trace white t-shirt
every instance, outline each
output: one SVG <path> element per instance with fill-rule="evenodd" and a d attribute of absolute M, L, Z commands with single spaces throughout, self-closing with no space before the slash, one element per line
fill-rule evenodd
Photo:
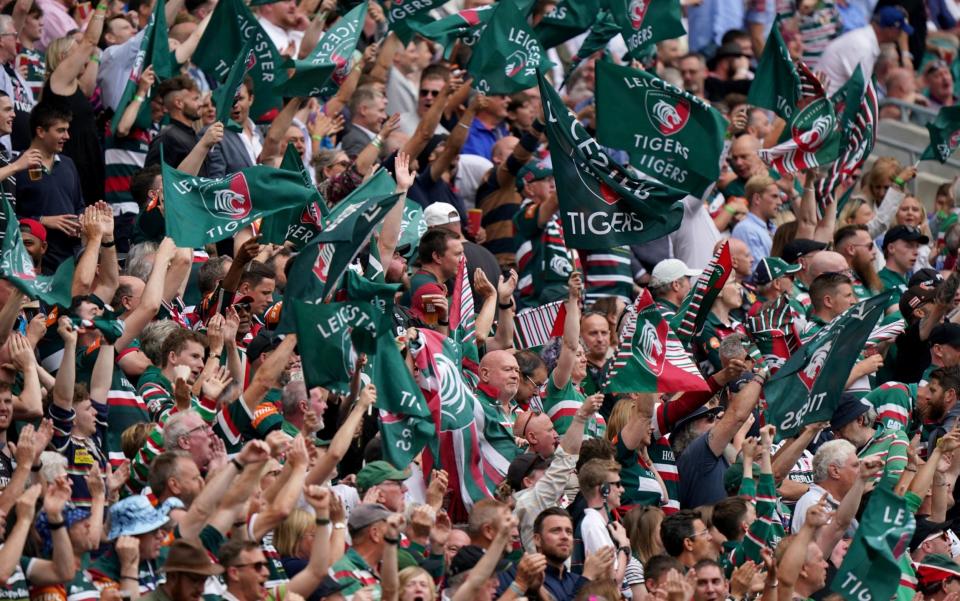
<path fill-rule="evenodd" d="M 616 549 L 617 545 L 612 539 L 607 528 L 607 521 L 599 511 L 588 507 L 584 512 L 580 527 L 581 534 L 581 538 L 584 548 L 584 556 L 588 557 L 598 552 L 601 548 L 605 547 L 612 546 Z M 618 569 L 618 558 L 616 553 L 615 558 L 614 568 Z"/>
<path fill-rule="evenodd" d="M 848 32 L 833 40 L 825 49 L 819 61 L 819 67 L 828 78 L 827 91 L 828 96 L 832 96 L 847 82 L 853 73 L 858 63 L 861 67 L 864 78 L 868 79 L 872 76 L 876 62 L 880 54 L 880 46 L 873 27 L 868 24 L 867 26 Z"/>

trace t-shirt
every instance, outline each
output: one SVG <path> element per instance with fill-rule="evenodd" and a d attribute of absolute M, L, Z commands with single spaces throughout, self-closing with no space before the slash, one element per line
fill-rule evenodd
<path fill-rule="evenodd" d="M 677 460 L 677 465 L 679 476 L 680 504 L 682 508 L 693 508 L 703 505 L 713 504 L 727 496 L 723 484 L 724 473 L 729 467 L 729 463 L 722 453 L 718 456 L 713 453 L 708 444 L 709 433 L 704 433 L 687 446 Z"/>
<path fill-rule="evenodd" d="M 542 228 L 539 223 L 539 205 L 530 199 L 525 199 L 514 217 L 518 247 L 516 256 L 519 270 L 518 288 L 522 308 L 531 307 L 561 299 L 566 295 L 566 283 L 574 267 L 573 258 L 565 243 L 558 213 L 554 213 Z"/>
<path fill-rule="evenodd" d="M 621 466 L 620 475 L 624 489 L 621 499 L 622 505 L 644 505 L 658 507 L 664 502 L 662 489 L 654 474 L 652 465 L 647 465 L 637 450 L 627 448 L 618 435 L 616 442 L 616 460 Z"/>
<path fill-rule="evenodd" d="M 562 388 L 558 388 L 554 382 L 554 375 L 552 372 L 548 378 L 545 396 L 542 400 L 543 410 L 551 419 L 558 434 L 562 436 L 568 429 L 576 412 L 582 405 L 586 397 L 572 379 L 568 378 L 566 385 Z M 585 426 L 584 435 L 590 438 L 601 438 L 606 430 L 606 423 L 602 416 L 596 414 L 590 418 Z"/>

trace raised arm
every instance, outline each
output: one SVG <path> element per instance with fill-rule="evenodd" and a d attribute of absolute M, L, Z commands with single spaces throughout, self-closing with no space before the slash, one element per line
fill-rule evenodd
<path fill-rule="evenodd" d="M 185 64 L 190 61 L 210 21 L 213 11 L 209 11 L 202 20 L 186 40 L 182 43 L 178 45 L 175 51 L 176 60 L 178 64 Z"/>
<path fill-rule="evenodd" d="M 84 247 L 76 264 L 72 285 L 71 296 L 84 296 L 91 293 L 99 259 L 102 239 L 102 233 L 97 221 L 98 215 L 94 206 L 88 206 L 80 217 L 80 225 L 84 242 Z"/>
<path fill-rule="evenodd" d="M 142 72 L 138 81 L 136 93 L 125 109 L 118 124 L 116 133 L 118 138 L 123 138 L 129 135 L 130 131 L 134 125 L 141 108 L 149 94 L 150 89 L 156 81 L 156 77 L 152 64 Z"/>
<path fill-rule="evenodd" d="M 13 418 L 19 420 L 24 420 L 37 418 L 43 416 L 42 395 L 39 380 L 39 370 L 34 349 L 26 338 L 18 333 L 8 339 L 12 363 L 23 378 L 23 387 L 19 395 L 14 397 L 13 410 Z"/>
<path fill-rule="evenodd" d="M 224 131 L 223 123 L 217 122 L 210 125 L 199 141 L 190 152 L 182 161 L 176 169 L 190 175 L 198 175 L 201 167 L 211 149 L 223 139 Z"/>
<path fill-rule="evenodd" d="M 158 312 L 161 306 L 164 284 L 170 263 L 176 251 L 176 246 L 171 238 L 165 237 L 161 242 L 155 254 L 152 270 L 141 295 L 140 303 L 124 320 L 124 331 L 114 344 L 114 348 L 119 352 L 124 351 L 140 334 L 147 324 L 151 322 Z"/>
<path fill-rule="evenodd" d="M 49 84 L 52 91 L 56 94 L 64 96 L 70 96 L 79 84 L 79 80 L 85 69 L 92 53 L 96 52 L 97 46 L 104 26 L 106 3 L 98 3 L 97 8 L 89 21 L 86 31 L 81 39 L 74 47 L 67 57 L 62 60 L 50 76 Z"/>
<path fill-rule="evenodd" d="M 257 371 L 251 383 L 243 393 L 243 401 L 247 406 L 252 415 L 268 391 L 275 386 L 277 380 L 285 368 L 297 343 L 297 334 L 287 334 L 274 352 L 270 354 L 263 364 Z"/>
<path fill-rule="evenodd" d="M 517 518 L 511 514 L 497 522 L 497 534 L 487 550 L 482 557 L 470 571 L 466 581 L 462 584 L 454 595 L 451 601 L 470 601 L 478 597 L 480 590 L 494 574 L 495 570 L 513 530 L 518 524 Z"/>
<path fill-rule="evenodd" d="M 468 136 L 471 124 L 478 109 L 487 103 L 487 96 L 478 93 L 469 104 L 455 127 L 446 140 L 444 150 L 436 160 L 431 163 L 431 177 L 434 181 L 438 181 L 444 172 L 448 169 L 452 162 L 459 154 Z"/>
<path fill-rule="evenodd" d="M 708 433 L 708 442 L 710 449 L 715 456 L 720 456 L 726 447 L 732 440 L 734 436 L 750 415 L 759 399 L 762 387 L 759 375 L 742 387 L 739 393 L 733 395 L 723 416 Z"/>
<path fill-rule="evenodd" d="M 317 529 L 308 564 L 291 580 L 288 586 L 290 591 L 308 597 L 319 585 L 326 575 L 331 564 L 329 560 L 331 547 L 330 537 L 332 530 L 330 522 L 330 504 L 333 492 L 329 489 L 318 486 L 306 486 L 303 491 L 304 500 L 313 508 Z"/>
<path fill-rule="evenodd" d="M 284 106 L 272 122 L 265 137 L 260 157 L 262 164 L 278 166 L 286 149 L 282 145 L 286 136 L 286 132 L 302 105 L 303 99 L 299 98 L 291 98 Z"/>
<path fill-rule="evenodd" d="M 294 438 L 287 452 L 284 470 L 289 472 L 286 482 L 280 488 L 274 498 L 270 499 L 265 493 L 266 509 L 260 512 L 254 526 L 254 540 L 258 541 L 281 524 L 295 507 L 303 489 L 309 460 L 303 436 L 302 434 Z"/>
<path fill-rule="evenodd" d="M 816 175 L 814 170 L 809 169 L 804 172 L 804 186 L 800 206 L 798 213 L 798 219 L 797 238 L 812 239 L 818 222 L 817 213 L 817 206 L 815 190 Z"/>
<path fill-rule="evenodd" d="M 73 579 L 76 571 L 76 564 L 73 549 L 67 528 L 50 529 L 53 545 L 53 551 L 51 560 L 41 559 L 36 559 L 32 562 L 27 576 L 31 584 L 35 586 L 48 586 L 68 582 Z M 43 507 L 49 523 L 63 523 L 63 510 L 71 495 L 71 486 L 67 475 L 63 475 L 47 485 L 46 493 L 43 500 Z"/>
<path fill-rule="evenodd" d="M 376 403 L 376 387 L 372 384 L 368 384 L 360 393 L 355 404 L 347 417 L 336 432 L 326 453 L 319 458 L 307 477 L 307 484 L 322 484 L 328 480 L 337 464 L 342 460 L 367 410 Z"/>
<path fill-rule="evenodd" d="M 19 289 L 13 288 L 6 302 L 0 311 L 0 346 L 4 345 L 12 332 L 20 312 L 21 308 L 26 297 Z"/>
<path fill-rule="evenodd" d="M 790 601 L 793 597 L 794 588 L 806 559 L 809 543 L 813 541 L 818 529 L 828 522 L 830 513 L 826 505 L 826 492 L 818 503 L 810 507 L 805 520 L 799 532 L 793 535 L 788 541 L 787 549 L 780 561 L 777 570 L 779 581 L 779 588 L 778 597 L 779 601 Z"/>
<path fill-rule="evenodd" d="M 383 220 L 382 227 L 377 242 L 380 258 L 385 270 L 392 258 L 400 236 L 404 209 L 406 201 L 406 194 L 414 181 L 414 176 L 409 167 L 410 157 L 402 152 L 397 154 L 394 163 L 395 178 L 397 183 L 395 191 L 401 195 L 401 197 Z"/>
<path fill-rule="evenodd" d="M 114 220 L 113 211 L 109 204 L 101 200 L 94 205 L 97 226 L 99 227 L 101 238 L 98 268 L 94 281 L 93 292 L 98 298 L 107 300 L 112 299 L 118 286 L 119 278 L 119 267 L 114 236 Z"/>
<path fill-rule="evenodd" d="M 517 272 L 511 268 L 508 277 L 504 278 L 503 273 L 499 277 L 497 291 L 498 302 L 497 317 L 497 328 L 494 338 L 487 342 L 487 350 L 501 350 L 513 348 L 515 327 L 514 320 L 516 307 L 513 296 L 518 280 Z"/>
<path fill-rule="evenodd" d="M 387 83 L 396 53 L 403 48 L 403 44 L 395 33 L 391 31 L 384 40 L 377 51 L 376 59 L 373 64 L 367 76 L 381 83 Z"/>
<path fill-rule="evenodd" d="M 52 396 L 55 405 L 67 411 L 72 411 L 74 391 L 74 385 L 76 378 L 76 351 L 78 334 L 69 317 L 59 317 L 57 331 L 63 342 L 63 358 L 57 374 Z"/>
<path fill-rule="evenodd" d="M 568 280 L 569 295 L 565 302 L 566 314 L 564 324 L 564 332 L 559 356 L 552 374 L 553 384 L 558 390 L 564 388 L 570 380 L 577 357 L 580 343 L 580 301 L 583 289 L 582 278 L 580 272 L 574 271 L 570 276 Z"/>
<path fill-rule="evenodd" d="M 403 147 L 403 152 L 410 156 L 418 156 L 430 141 L 442 117 L 444 105 L 454 86 L 462 84 L 462 80 L 451 80 L 444 87 L 434 102 L 422 118 L 413 134 Z"/>
<path fill-rule="evenodd" d="M 8 582 L 14 571 L 19 565 L 23 550 L 34 519 L 36 508 L 36 503 L 40 496 L 41 484 L 35 484 L 30 487 L 16 500 L 17 513 L 16 521 L 0 548 L 0 582 Z"/>

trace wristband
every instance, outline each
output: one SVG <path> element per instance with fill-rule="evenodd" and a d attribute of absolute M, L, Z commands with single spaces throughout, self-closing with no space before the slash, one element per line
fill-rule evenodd
<path fill-rule="evenodd" d="M 100 3 L 96 6 L 96 10 L 103 11 L 109 10 L 108 9 L 108 5 L 106 4 Z"/>
<path fill-rule="evenodd" d="M 731 215 L 736 215 L 737 211 L 728 205 L 723 206 L 724 211 L 725 211 Z"/>
<path fill-rule="evenodd" d="M 247 521 L 241 520 L 240 521 L 236 521 L 232 524 L 233 528 L 241 528 L 245 526 Z"/>
<path fill-rule="evenodd" d="M 323 138 L 323 136 L 320 136 L 315 134 L 311 134 L 311 139 L 316 142 L 321 142 Z"/>
<path fill-rule="evenodd" d="M 234 465 L 238 471 L 238 472 L 242 472 L 244 470 L 244 466 L 235 458 L 231 458 L 233 459 L 230 459 L 230 463 Z"/>
<path fill-rule="evenodd" d="M 36 473 L 40 472 L 42 468 L 42 464 L 38 465 L 31 465 L 30 471 Z"/>
<path fill-rule="evenodd" d="M 120 577 L 121 580 L 131 580 L 139 583 L 139 578 L 130 576 L 126 576 L 122 575 Z"/>
<path fill-rule="evenodd" d="M 134 101 L 142 103 L 146 100 L 145 96 L 139 94 L 135 94 L 133 98 Z"/>
<path fill-rule="evenodd" d="M 900 187 L 904 187 L 906 182 L 901 178 L 899 176 L 895 176 L 892 180 L 893 183 Z"/>
<path fill-rule="evenodd" d="M 502 310 L 514 309 L 514 303 L 512 299 L 509 303 L 499 303 L 498 301 L 498 308 Z"/>
<path fill-rule="evenodd" d="M 331 524 L 331 520 L 327 518 L 316 518 L 314 523 L 318 526 L 323 526 Z"/>
<path fill-rule="evenodd" d="M 400 541 L 399 537 L 395 538 L 391 538 L 384 535 L 383 539 L 385 543 L 393 545 L 399 545 Z"/>
<path fill-rule="evenodd" d="M 461 127 L 469 131 L 470 130 L 470 126 L 464 123 L 460 122 L 458 122 L 456 126 Z"/>
<path fill-rule="evenodd" d="M 101 241 L 101 247 L 104 248 L 112 248 L 116 246 L 116 241 L 114 240 L 108 241 L 110 242 Z"/>
<path fill-rule="evenodd" d="M 508 589 L 512 591 L 519 597 L 525 595 L 525 590 L 520 587 L 514 580 L 509 586 Z"/>
<path fill-rule="evenodd" d="M 623 552 L 629 556 L 632 554 L 632 549 L 628 546 L 620 546 L 618 550 L 619 552 Z"/>
<path fill-rule="evenodd" d="M 65 527 L 66 524 L 64 520 L 59 522 L 48 522 L 48 527 L 50 531 L 58 530 L 59 529 Z"/>
<path fill-rule="evenodd" d="M 379 135 L 376 135 L 371 142 L 372 145 L 378 149 L 382 149 L 383 145 L 382 139 L 381 139 Z"/>
<path fill-rule="evenodd" d="M 91 55 L 90 60 L 95 63 L 100 64 L 101 60 L 99 56 L 100 55 L 93 54 L 95 55 Z"/>

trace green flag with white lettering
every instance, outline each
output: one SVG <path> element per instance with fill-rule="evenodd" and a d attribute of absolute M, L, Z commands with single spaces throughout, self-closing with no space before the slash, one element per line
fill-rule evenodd
<path fill-rule="evenodd" d="M 550 11 L 546 13 L 534 29 L 535 33 L 543 48 L 552 48 L 582 33 L 591 27 L 599 10 L 599 0 L 560 0 Z"/>
<path fill-rule="evenodd" d="M 630 155 L 631 165 L 652 178 L 698 197 L 720 176 L 720 157 L 723 151 L 727 122 L 721 113 L 705 102 L 647 72 L 598 61 L 596 65 L 596 120 L 597 138 L 603 145 L 624 150 Z M 637 115 L 632 119 L 624 119 L 623 115 Z"/>
<path fill-rule="evenodd" d="M 778 17 L 771 29 L 756 69 L 755 81 L 761 82 L 765 85 L 750 85 L 747 101 L 749 105 L 769 109 L 786 121 L 789 122 L 801 99 L 801 79 L 797 66 L 793 61 L 779 28 L 780 18 Z"/>
<path fill-rule="evenodd" d="M 527 24 L 526 15 L 514 2 L 499 2 L 491 19 L 474 49 L 466 70 L 474 77 L 473 86 L 483 94 L 512 94 L 537 86 L 537 69 L 548 69 L 554 64 L 547 59 L 545 51 Z"/>
<path fill-rule="evenodd" d="M 277 49 L 243 0 L 223 0 L 218 3 L 192 57 L 193 62 L 209 76 L 219 83 L 224 82 L 247 41 L 252 43 L 252 64 L 247 68 L 255 86 L 253 103 L 250 110 L 250 117 L 255 120 L 281 106 L 282 96 L 275 91 L 275 87 L 287 81 L 288 60 L 279 53 L 285 49 Z"/>
<path fill-rule="evenodd" d="M 255 58 L 252 48 L 252 40 L 246 40 L 232 65 L 224 82 L 213 91 L 212 98 L 216 111 L 216 120 L 236 131 L 242 130 L 242 124 L 235 123 L 231 118 L 231 114 L 238 95 L 240 87 L 243 83 L 245 77 L 255 63 Z"/>
<path fill-rule="evenodd" d="M 423 210 L 420 204 L 407 198 L 405 203 L 401 225 L 401 230 L 397 245 L 397 249 L 409 244 L 409 249 L 405 255 L 407 259 L 411 258 L 415 252 L 419 244 L 420 239 L 426 232 L 428 228 L 423 215 Z"/>
<path fill-rule="evenodd" d="M 851 370 L 874 327 L 882 316 L 890 299 L 898 291 L 886 291 L 852 307 L 829 323 L 789 358 L 764 386 L 764 394 L 767 404 L 766 422 L 776 426 L 778 440 L 795 436 L 805 424 L 829 421 L 834 412 Z"/>
<path fill-rule="evenodd" d="M 316 235 L 293 260 L 284 294 L 285 299 L 290 298 L 316 303 L 323 302 L 333 291 L 349 265 L 366 245 L 375 229 L 399 199 L 398 194 L 386 194 L 382 192 L 395 186 L 392 179 L 385 171 L 381 171 L 338 204 L 323 221 L 320 234 Z M 279 332 L 291 332 L 293 325 L 288 313 L 283 311 Z"/>
<path fill-rule="evenodd" d="M 680 0 L 602 0 L 602 6 L 608 9 L 620 26 L 620 31 L 628 49 L 628 57 L 640 60 L 644 51 L 652 45 L 662 40 L 677 38 L 687 34 L 682 22 L 682 13 Z"/>
<path fill-rule="evenodd" d="M 196 248 L 231 237 L 239 230 L 257 220 L 283 210 L 305 206 L 314 197 L 305 186 L 299 173 L 261 165 L 250 167 L 218 179 L 200 177 L 181 172 L 162 161 L 162 174 L 167 232 L 180 247 Z"/>
<path fill-rule="evenodd" d="M 377 325 L 379 320 L 372 306 L 367 303 L 352 302 L 312 304 L 290 298 L 287 309 L 292 311 L 295 318 L 297 338 L 306 382 L 309 388 L 321 386 L 337 393 L 348 392 L 358 353 L 373 353 L 376 349 Z"/>
<path fill-rule="evenodd" d="M 621 245 L 640 244 L 665 236 L 679 227 L 683 214 L 683 204 L 677 201 L 687 196 L 684 192 L 653 181 L 640 179 L 609 157 L 576 119 L 553 88 L 540 76 L 540 91 L 547 121 L 546 128 L 565 240 L 568 249 L 599 250 Z"/>
<path fill-rule="evenodd" d="M 140 77 L 144 70 L 152 65 L 158 83 L 174 76 L 174 61 L 168 43 L 164 0 L 158 0 L 144 30 L 142 40 L 130 71 L 128 80 L 111 122 L 111 130 L 115 132 L 126 109 L 136 94 Z M 152 121 L 150 101 L 157 86 L 153 86 L 148 97 L 141 104 L 134 126 L 140 129 L 148 129 Z"/>
<path fill-rule="evenodd" d="M 444 58 L 449 59 L 457 41 L 468 47 L 473 47 L 479 40 L 487 24 L 493 16 L 496 7 L 492 5 L 481 7 L 466 9 L 438 20 L 422 21 L 414 20 L 409 23 L 409 27 L 418 34 L 441 45 L 444 50 Z"/>
<path fill-rule="evenodd" d="M 319 232 L 322 221 L 329 213 L 326 203 L 313 184 L 299 153 L 292 144 L 288 144 L 279 169 L 298 173 L 301 177 L 304 185 L 310 194 L 310 198 L 304 206 L 294 207 L 277 212 L 264 218 L 260 227 L 261 240 L 266 243 L 280 244 L 289 243 L 296 249 L 303 248 Z"/>
<path fill-rule="evenodd" d="M 3 237 L 0 246 L 2 253 L 0 260 L 0 276 L 10 282 L 18 289 L 32 299 L 38 299 L 50 306 L 70 307 L 72 303 L 71 288 L 75 264 L 73 259 L 63 261 L 53 276 L 40 275 L 39 271 L 34 265 L 32 258 L 24 246 L 19 222 L 11 204 L 3 198 L 0 202 L 2 209 L 0 216 L 0 233 Z"/>
<path fill-rule="evenodd" d="M 945 106 L 940 109 L 934 121 L 926 125 L 930 136 L 930 143 L 921 155 L 920 160 L 937 160 L 941 163 L 945 163 L 960 145 L 960 106 Z"/>
<path fill-rule="evenodd" d="M 357 60 L 355 54 L 357 44 L 361 35 L 367 10 L 367 3 L 362 3 L 346 14 L 322 35 L 313 51 L 306 59 L 295 61 L 295 71 L 293 76 L 285 83 L 276 88 L 276 93 L 289 97 L 298 96 L 317 96 L 328 98 L 336 92 L 349 75 Z"/>
<path fill-rule="evenodd" d="M 582 61 L 588 58 L 598 51 L 605 49 L 610 41 L 621 32 L 619 26 L 608 10 L 600 10 L 576 54 L 571 59 L 567 77 L 575 71 Z M 560 87 L 565 86 L 566 81 Z"/>
<path fill-rule="evenodd" d="M 831 584 L 831 590 L 840 595 L 847 601 L 881 600 L 885 601 L 891 599 L 897 591 L 901 578 L 902 559 L 909 560 L 908 547 L 916 527 L 915 517 L 907 499 L 894 493 L 888 483 L 882 483 L 872 492 L 851 544 Z"/>
<path fill-rule="evenodd" d="M 390 30 L 394 32 L 404 44 L 408 43 L 413 35 L 412 23 L 434 20 L 426 13 L 445 4 L 447 0 L 388 0 L 383 3 Z"/>

